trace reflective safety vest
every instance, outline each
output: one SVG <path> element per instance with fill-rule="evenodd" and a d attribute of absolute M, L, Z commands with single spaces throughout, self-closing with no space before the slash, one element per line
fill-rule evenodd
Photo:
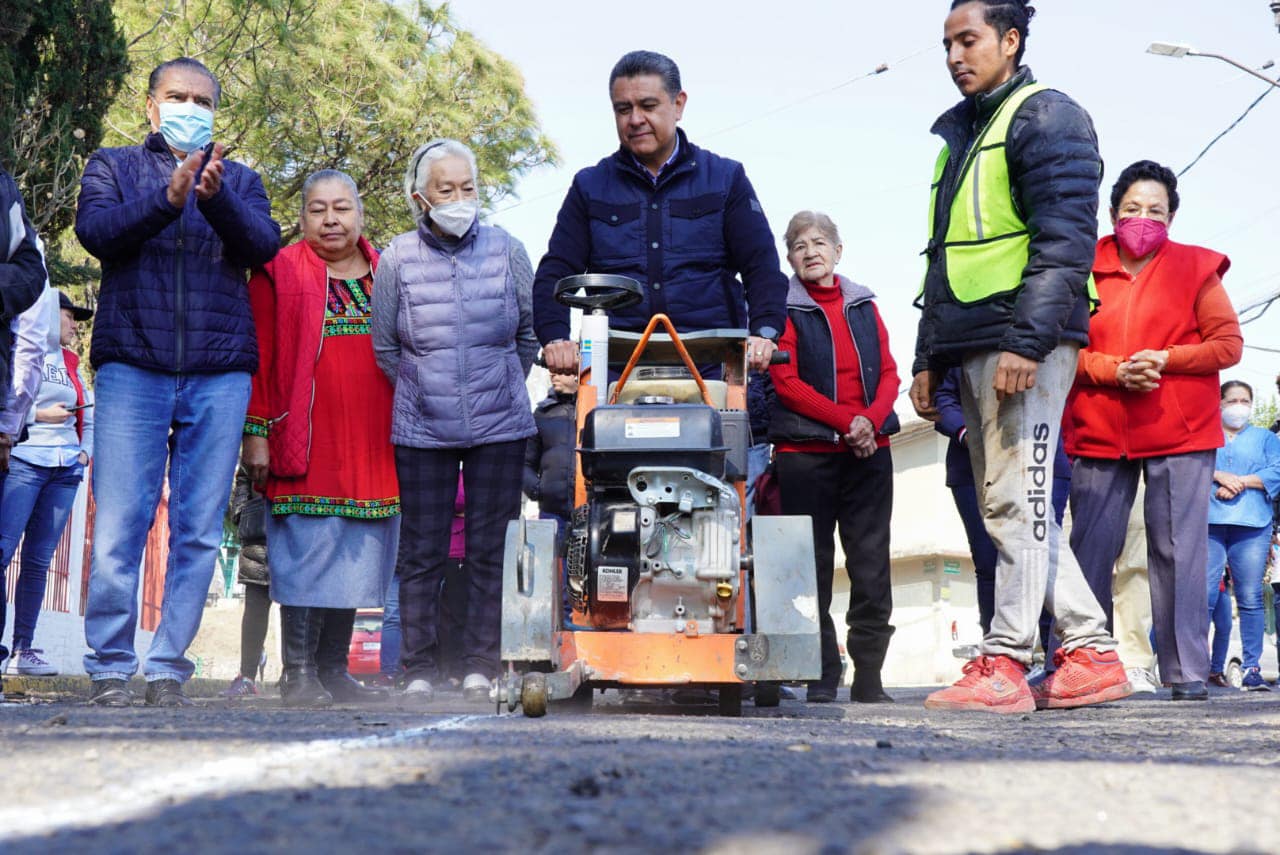
<path fill-rule="evenodd" d="M 978 303 L 1018 290 L 1029 259 L 1030 233 L 1013 197 L 1006 154 L 1007 137 L 1014 115 L 1028 98 L 1049 88 L 1041 84 L 1028 84 L 1010 94 L 974 140 L 962 164 L 952 204 L 948 228 L 942 245 L 938 247 L 932 241 L 939 191 L 950 153 L 945 144 L 936 163 L 929 211 L 930 249 L 945 253 L 947 280 L 953 298 L 960 304 Z M 1091 274 L 1087 286 L 1091 304 L 1097 305 L 1097 291 Z"/>

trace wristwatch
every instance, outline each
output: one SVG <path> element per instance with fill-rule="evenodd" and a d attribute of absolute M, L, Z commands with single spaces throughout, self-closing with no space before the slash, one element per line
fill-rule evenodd
<path fill-rule="evenodd" d="M 780 336 L 780 332 L 771 326 L 762 326 L 753 334 L 757 336 L 769 339 L 776 344 Z"/>

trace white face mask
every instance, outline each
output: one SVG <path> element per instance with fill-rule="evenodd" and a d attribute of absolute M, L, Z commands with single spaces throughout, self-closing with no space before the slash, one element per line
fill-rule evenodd
<path fill-rule="evenodd" d="M 1251 415 L 1252 409 L 1251 405 L 1242 403 L 1229 405 L 1222 409 L 1222 421 L 1225 426 L 1232 430 L 1239 430 L 1248 424 Z"/>
<path fill-rule="evenodd" d="M 477 200 L 462 200 L 433 207 L 427 212 L 430 219 L 444 232 L 457 238 L 464 236 L 477 218 L 479 207 Z"/>

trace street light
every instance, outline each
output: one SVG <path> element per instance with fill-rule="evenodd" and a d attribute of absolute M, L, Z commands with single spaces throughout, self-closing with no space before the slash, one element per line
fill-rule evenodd
<path fill-rule="evenodd" d="M 1199 56 L 1219 59 L 1280 89 L 1280 82 L 1269 77 L 1252 68 L 1223 55 L 1198 51 L 1188 45 L 1182 44 L 1162 42 L 1152 42 L 1146 51 L 1151 54 L 1176 58 L 1181 58 L 1187 56 Z M 1280 2 L 1275 2 L 1273 6 L 1280 10 Z M 1270 61 L 1263 67 L 1272 67 Z"/>
<path fill-rule="evenodd" d="M 1277 28 L 1280 29 L 1280 0 L 1275 0 L 1270 3 L 1270 8 L 1275 16 Z"/>

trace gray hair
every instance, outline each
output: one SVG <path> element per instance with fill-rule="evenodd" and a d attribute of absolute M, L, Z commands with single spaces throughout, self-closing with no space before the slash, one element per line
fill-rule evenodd
<path fill-rule="evenodd" d="M 815 228 L 834 245 L 841 245 L 842 243 L 838 230 L 834 222 L 827 214 L 814 211 L 800 211 L 791 218 L 784 234 L 784 244 L 789 253 L 797 238 L 805 231 L 810 228 Z"/>
<path fill-rule="evenodd" d="M 346 173 L 335 169 L 323 169 L 312 173 L 304 180 L 301 190 L 301 205 L 304 213 L 312 191 L 317 184 L 327 181 L 336 181 L 345 185 L 351 190 L 358 209 L 363 210 L 363 203 L 357 185 L 353 178 Z"/>
<path fill-rule="evenodd" d="M 656 52 L 644 50 L 636 50 L 628 53 L 618 60 L 611 72 L 609 80 L 610 92 L 615 81 L 620 78 L 629 78 L 648 75 L 655 75 L 661 78 L 664 88 L 673 101 L 682 90 L 681 78 L 677 64 L 667 56 Z"/>
<path fill-rule="evenodd" d="M 434 140 L 417 148 L 411 157 L 404 181 L 404 193 L 415 218 L 421 218 L 422 211 L 413 198 L 414 193 L 421 194 L 429 177 L 432 164 L 447 157 L 459 157 L 465 160 L 470 168 L 473 181 L 479 180 L 476 157 L 470 148 L 457 140 L 443 138 Z"/>
<path fill-rule="evenodd" d="M 200 61 L 190 57 L 182 56 L 164 62 L 155 67 L 150 74 L 148 80 L 148 95 L 154 98 L 163 78 L 168 71 L 176 68 L 192 71 L 203 75 L 212 82 L 214 89 L 214 108 L 216 109 L 220 101 L 222 92 L 221 85 L 217 77 Z"/>

